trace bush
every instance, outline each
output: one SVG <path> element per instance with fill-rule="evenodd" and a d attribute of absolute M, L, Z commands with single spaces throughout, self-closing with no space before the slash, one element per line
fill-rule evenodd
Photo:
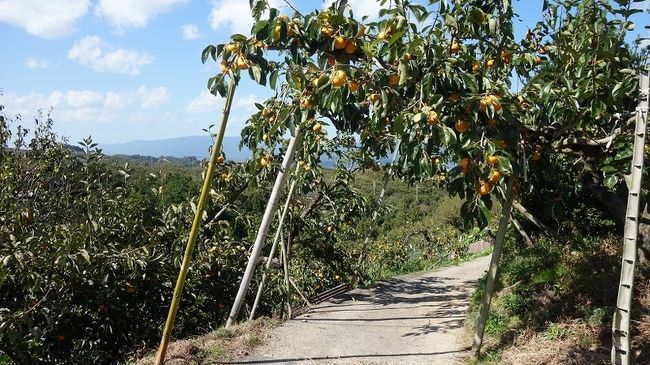
<path fill-rule="evenodd" d="M 68 148 L 50 132 L 51 121 L 39 122 L 31 141 L 25 141 L 26 131 L 20 128 L 12 137 L 5 119 L 0 124 L 0 175 L 0 292 L 0 351 L 16 363 L 116 363 L 131 350 L 155 343 L 159 337 L 162 321 L 166 315 L 192 210 L 189 202 L 160 208 L 157 194 L 142 194 L 158 188 L 155 178 L 132 178 L 128 165 L 121 170 L 105 165 L 102 155 L 89 138 L 82 143 L 83 152 L 77 153 Z M 206 330 L 222 321 L 225 316 L 224 300 L 232 296 L 245 259 L 235 242 L 242 238 L 235 233 L 242 223 L 232 215 L 228 224 L 215 225 L 201 234 L 197 251 L 198 259 L 187 282 L 175 334 L 180 335 Z M 215 245 L 223 237 L 232 237 L 233 241 Z M 13 149 L 8 145 L 11 140 L 16 141 Z"/>

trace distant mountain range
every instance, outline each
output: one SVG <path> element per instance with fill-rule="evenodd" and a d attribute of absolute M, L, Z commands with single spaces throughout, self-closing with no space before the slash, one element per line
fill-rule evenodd
<path fill-rule="evenodd" d="M 130 142 L 114 144 L 100 144 L 99 146 L 105 155 L 134 155 L 160 157 L 174 157 L 178 158 L 189 157 L 194 157 L 201 159 L 209 157 L 209 148 L 213 143 L 210 136 L 190 136 L 157 140 L 138 140 Z M 245 147 L 239 150 L 240 137 L 224 137 L 223 144 L 223 149 L 224 153 L 229 160 L 241 162 L 251 157 L 251 152 Z"/>

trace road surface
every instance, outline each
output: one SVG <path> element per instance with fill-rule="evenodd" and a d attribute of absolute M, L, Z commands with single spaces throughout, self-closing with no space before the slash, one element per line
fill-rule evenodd
<path fill-rule="evenodd" d="M 417 273 L 396 277 L 380 283 L 370 288 L 354 290 L 315 306 L 306 313 L 272 330 L 270 337 L 249 358 L 228 362 L 232 364 L 369 365 L 391 365 L 456 364 L 465 355 L 469 344 L 463 334 L 463 325 L 470 295 L 474 292 L 478 280 L 488 268 L 490 257 L 486 256 L 468 262 L 430 272 Z"/>

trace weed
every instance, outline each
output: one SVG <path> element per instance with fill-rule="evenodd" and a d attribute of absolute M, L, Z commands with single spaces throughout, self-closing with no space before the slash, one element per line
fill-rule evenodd
<path fill-rule="evenodd" d="M 497 338 L 501 338 L 507 331 L 509 327 L 510 319 L 508 316 L 498 313 L 491 311 L 488 319 L 486 323 L 485 331 L 489 334 Z"/>
<path fill-rule="evenodd" d="M 260 344 L 261 342 L 260 338 L 255 334 L 253 333 L 249 334 L 248 334 L 244 340 L 245 347 L 246 346 L 250 348 L 254 347 Z"/>
<path fill-rule="evenodd" d="M 202 359 L 209 361 L 214 361 L 219 360 L 225 357 L 226 353 L 223 343 L 219 342 L 215 342 L 215 343 L 201 350 Z"/>
<path fill-rule="evenodd" d="M 606 324 L 613 314 L 612 308 L 602 307 L 597 307 L 599 308 L 590 309 L 586 311 L 585 319 L 588 324 L 592 326 L 598 326 Z"/>
<path fill-rule="evenodd" d="M 543 336 L 547 339 L 552 340 L 556 340 L 565 338 L 571 334 L 571 331 L 565 327 L 557 323 L 553 323 L 543 332 Z"/>
<path fill-rule="evenodd" d="M 214 333 L 215 337 L 220 338 L 230 338 L 235 337 L 236 333 L 234 330 L 228 328 L 222 327 L 221 327 L 214 331 Z"/>
<path fill-rule="evenodd" d="M 501 361 L 502 355 L 500 351 L 496 350 L 490 350 L 481 354 L 477 357 L 470 358 L 466 365 L 483 365 L 495 363 Z"/>

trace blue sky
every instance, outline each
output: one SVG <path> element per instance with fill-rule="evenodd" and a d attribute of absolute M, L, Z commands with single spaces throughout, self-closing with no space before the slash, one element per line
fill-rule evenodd
<path fill-rule="evenodd" d="M 28 123 L 40 108 L 54 107 L 55 131 L 75 142 L 91 134 L 96 141 L 107 143 L 122 142 L 140 139 L 157 139 L 202 134 L 202 129 L 218 122 L 222 101 L 206 92 L 206 80 L 217 72 L 218 65 L 212 62 L 202 65 L 200 61 L 201 50 L 208 44 L 222 43 L 234 32 L 248 33 L 251 21 L 246 0 L 0 0 L 0 43 L 4 48 L 0 63 L 0 104 L 4 104 L 9 115 L 20 113 Z M 227 135 L 237 135 L 247 117 L 254 109 L 253 103 L 270 96 L 269 90 L 244 81 L 238 91 Z M 541 17 L 542 0 L 513 1 L 522 21 L 516 24 L 519 37 Z M 355 16 L 376 14 L 380 7 L 376 0 L 350 0 Z M 319 9 L 326 5 L 320 0 L 290 0 L 302 10 Z M 636 17 L 637 32 L 650 23 L 650 17 L 646 13 Z M 282 0 L 272 0 L 271 3 L 289 13 Z M 648 7 L 649 0 L 639 5 Z"/>

